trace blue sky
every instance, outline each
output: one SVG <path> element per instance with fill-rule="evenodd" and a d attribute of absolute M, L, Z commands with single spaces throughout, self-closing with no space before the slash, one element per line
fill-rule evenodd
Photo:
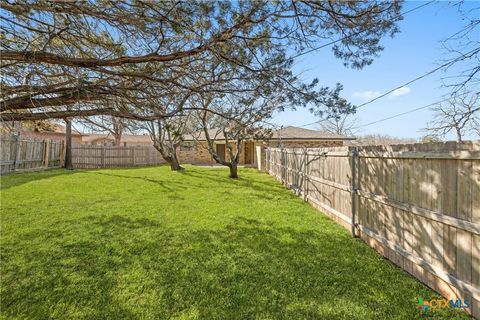
<path fill-rule="evenodd" d="M 394 38 L 385 38 L 381 41 L 385 49 L 373 63 L 361 70 L 346 69 L 339 60 L 334 57 L 330 47 L 303 56 L 296 64 L 296 71 L 301 72 L 303 80 L 310 80 L 317 77 L 322 85 L 333 86 L 338 82 L 344 85 L 343 96 L 356 105 L 367 101 L 376 94 L 388 91 L 440 65 L 445 57 L 445 51 L 442 47 L 441 41 L 457 31 L 465 24 L 457 9 L 448 2 L 434 2 L 404 16 L 404 20 L 399 23 L 400 31 Z M 356 115 L 359 126 L 438 101 L 448 90 L 442 87 L 441 78 L 455 73 L 455 67 L 446 72 L 441 71 L 409 85 L 397 94 L 382 98 L 360 109 Z M 398 137 L 418 138 L 426 134 L 422 130 L 431 118 L 431 112 L 428 108 L 407 115 L 362 128 L 357 134 L 386 134 Z M 279 125 L 303 125 L 318 120 L 306 110 L 280 112 L 274 116 L 273 122 Z M 413 1 L 405 3 L 402 11 L 406 11 L 426 2 Z M 480 1 L 468 1 L 463 5 L 466 9 L 480 7 Z M 306 128 L 319 129 L 318 124 Z"/>

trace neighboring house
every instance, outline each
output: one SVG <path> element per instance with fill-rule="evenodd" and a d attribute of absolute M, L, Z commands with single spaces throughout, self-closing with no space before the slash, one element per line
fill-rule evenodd
<path fill-rule="evenodd" d="M 355 140 L 355 137 L 349 137 L 332 133 L 325 131 L 320 131 L 291 126 L 287 126 L 287 127 L 274 131 L 273 136 L 266 145 L 274 147 L 297 148 L 303 148 L 326 147 L 343 146 L 346 141 Z"/>
<path fill-rule="evenodd" d="M 305 148 L 324 147 L 343 146 L 345 141 L 356 139 L 354 138 L 333 134 L 323 131 L 318 131 L 291 126 L 274 131 L 272 137 L 266 141 L 243 141 L 241 146 L 240 165 L 256 165 L 257 159 L 257 150 L 262 150 L 265 146 L 292 148 Z M 184 141 L 180 146 L 178 152 L 178 156 L 181 163 L 202 164 L 208 165 L 215 164 L 215 162 L 209 153 L 207 148 L 207 144 L 204 133 L 201 132 L 196 135 L 187 135 Z M 214 142 L 217 154 L 224 157 L 228 154 L 223 134 L 212 128 L 209 132 L 210 138 L 216 140 Z"/>
<path fill-rule="evenodd" d="M 387 146 L 385 145 L 406 144 L 412 144 L 418 142 L 414 139 L 410 138 L 402 138 L 392 137 L 388 135 L 372 134 L 360 136 L 354 141 L 349 141 L 347 144 L 350 146 L 365 146 L 382 145 Z"/>
<path fill-rule="evenodd" d="M 82 144 L 90 145 L 105 146 L 114 146 L 115 138 L 110 134 L 87 134 L 82 137 Z M 154 146 L 149 135 L 131 135 L 123 134 L 120 141 L 120 146 Z"/>
<path fill-rule="evenodd" d="M 266 141 L 255 141 L 251 140 L 243 141 L 241 146 L 240 165 L 257 165 L 257 150 L 262 151 L 265 146 L 292 148 L 305 148 L 341 146 L 347 141 L 356 139 L 326 132 L 289 126 L 284 128 L 274 131 L 272 137 Z M 188 164 L 209 165 L 217 164 L 208 151 L 204 131 L 191 135 L 186 135 L 184 140 L 177 149 L 177 153 L 180 163 Z M 104 134 L 88 134 L 82 136 L 82 143 L 87 145 L 114 146 L 114 139 L 112 135 Z M 132 135 L 124 134 L 122 136 L 120 146 L 154 146 L 149 135 Z M 216 151 L 220 156 L 227 157 L 228 152 L 225 143 L 224 137 L 222 132 L 215 129 L 209 129 L 210 138 L 215 140 L 214 142 Z"/>
<path fill-rule="evenodd" d="M 22 138 L 41 140 L 65 141 L 66 131 L 66 127 L 58 124 L 53 124 L 53 130 L 42 130 L 42 131 L 26 129 L 20 126 L 15 126 L 15 132 Z M 72 144 L 78 144 L 82 143 L 82 134 L 76 130 L 72 129 Z"/>

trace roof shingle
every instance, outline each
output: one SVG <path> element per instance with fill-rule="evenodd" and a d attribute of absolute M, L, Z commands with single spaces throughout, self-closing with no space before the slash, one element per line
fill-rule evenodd
<path fill-rule="evenodd" d="M 270 140 L 337 140 L 354 140 L 354 137 L 348 137 L 323 131 L 319 131 L 292 126 L 288 126 L 274 131 L 272 136 Z M 186 141 L 199 140 L 206 140 L 205 135 L 203 131 L 199 131 L 191 135 L 186 135 L 185 138 Z M 209 129 L 209 135 L 211 139 L 219 140 L 223 140 L 224 136 L 222 131 L 217 129 Z"/>

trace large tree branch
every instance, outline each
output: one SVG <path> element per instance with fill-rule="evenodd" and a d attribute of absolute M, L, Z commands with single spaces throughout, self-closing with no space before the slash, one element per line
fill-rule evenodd
<path fill-rule="evenodd" d="M 27 113 L 0 113 L 0 119 L 3 121 L 20 121 L 35 120 L 58 119 L 62 119 L 72 117 L 83 117 L 101 115 L 107 115 L 115 113 L 115 109 L 114 111 L 113 108 L 104 108 L 100 109 L 80 110 L 58 111 L 45 112 Z"/>
<path fill-rule="evenodd" d="M 129 111 L 120 111 L 113 108 L 96 108 L 98 109 L 78 110 L 48 111 L 44 112 L 26 113 L 0 113 L 0 120 L 7 121 L 41 120 L 52 119 L 61 119 L 69 117 L 84 117 L 102 115 L 108 115 L 126 119 L 142 121 L 150 121 L 172 116 L 176 115 L 176 112 L 166 113 L 167 114 L 144 115 L 137 114 Z"/>
<path fill-rule="evenodd" d="M 124 56 L 112 59 L 80 58 L 68 57 L 46 52 L 24 51 L 2 50 L 0 51 L 1 61 L 18 61 L 34 63 L 44 63 L 75 67 L 93 68 L 98 67 L 104 67 L 119 66 L 125 64 L 134 64 L 152 62 L 166 62 L 180 59 L 197 54 L 208 49 L 209 46 L 203 45 L 190 50 L 164 55 L 160 55 L 155 53 L 151 53 L 141 56 Z"/>
<path fill-rule="evenodd" d="M 80 101 L 85 102 L 98 101 L 100 95 L 107 95 L 112 94 L 107 92 L 72 89 L 67 89 L 71 91 L 55 97 L 39 98 L 34 98 L 30 95 L 22 96 L 6 100 L 0 101 L 1 108 L 3 111 L 10 110 L 21 110 L 38 108 L 45 107 L 50 107 L 70 105 Z"/>
<path fill-rule="evenodd" d="M 177 60 L 196 55 L 200 53 L 208 50 L 213 46 L 219 43 L 227 41 L 233 37 L 236 31 L 252 22 L 251 18 L 254 12 L 256 7 L 254 7 L 238 22 L 231 27 L 225 30 L 206 43 L 198 46 L 189 50 L 162 55 L 155 52 L 140 56 L 126 56 L 110 59 L 88 58 L 67 57 L 51 53 L 38 51 L 28 51 L 0 50 L 0 61 L 18 61 L 34 63 L 44 63 L 75 67 L 89 68 L 118 66 L 126 64 L 136 64 L 152 62 L 167 62 Z"/>

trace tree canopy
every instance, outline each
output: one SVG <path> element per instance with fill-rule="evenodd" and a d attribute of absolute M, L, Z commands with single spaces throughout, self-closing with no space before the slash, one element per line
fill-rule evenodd
<path fill-rule="evenodd" d="M 394 35 L 398 30 L 396 24 L 401 18 L 401 2 L 367 1 L 344 2 L 340 1 L 244 1 L 240 2 L 216 1 L 161 2 L 125 1 L 27 1 L 3 2 L 0 11 L 2 20 L 0 57 L 2 70 L 1 120 L 35 120 L 81 116 L 107 115 L 138 120 L 150 120 L 173 115 L 182 111 L 176 109 L 166 114 L 156 109 L 149 109 L 151 96 L 179 92 L 183 94 L 246 92 L 257 89 L 259 83 L 266 82 L 288 88 L 293 94 L 307 92 L 312 87 L 304 86 L 292 69 L 294 57 L 327 41 L 338 40 L 332 47 L 333 54 L 351 68 L 361 68 L 371 63 L 373 58 L 383 49 L 379 40 L 386 35 Z"/>

